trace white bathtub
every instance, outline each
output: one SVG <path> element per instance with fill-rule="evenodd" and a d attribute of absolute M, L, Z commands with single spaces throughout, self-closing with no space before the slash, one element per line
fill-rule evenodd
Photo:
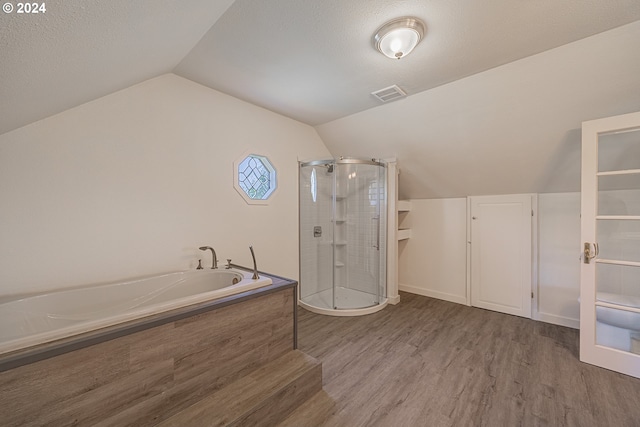
<path fill-rule="evenodd" d="M 265 277 L 255 280 L 251 278 L 252 274 L 238 270 L 214 270 L 206 269 L 170 273 L 114 283 L 51 292 L 15 300 L 0 304 L 0 354 L 60 339 L 174 309 L 221 298 L 266 286 L 272 283 L 271 279 Z M 235 278 L 239 283 L 233 284 Z"/>

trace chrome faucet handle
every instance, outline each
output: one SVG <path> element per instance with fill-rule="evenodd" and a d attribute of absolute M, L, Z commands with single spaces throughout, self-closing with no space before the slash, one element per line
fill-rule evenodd
<path fill-rule="evenodd" d="M 231 266 L 231 261 L 232 261 L 231 259 L 227 259 L 227 264 L 225 268 L 225 269 L 229 269 L 233 268 Z"/>
<path fill-rule="evenodd" d="M 253 260 L 254 268 L 252 279 L 255 280 L 259 279 L 260 277 L 258 274 L 257 266 L 256 261 L 255 254 L 252 246 L 249 246 Z"/>
<path fill-rule="evenodd" d="M 199 270 L 203 269 L 201 262 L 203 260 L 199 259 L 198 261 L 198 265 L 196 269 Z"/>

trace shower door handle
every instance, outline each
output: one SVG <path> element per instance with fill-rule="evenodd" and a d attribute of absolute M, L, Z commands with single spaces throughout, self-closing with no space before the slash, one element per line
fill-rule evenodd
<path fill-rule="evenodd" d="M 373 217 L 373 220 L 377 221 L 376 232 L 376 243 L 372 246 L 375 248 L 379 251 L 380 249 L 380 218 L 378 215 L 377 217 Z"/>

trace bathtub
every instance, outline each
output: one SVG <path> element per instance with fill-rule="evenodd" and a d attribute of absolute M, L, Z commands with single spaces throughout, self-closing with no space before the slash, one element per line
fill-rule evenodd
<path fill-rule="evenodd" d="M 268 277 L 252 280 L 252 273 L 233 269 L 224 269 L 216 270 L 207 269 L 176 272 L 106 284 L 55 291 L 14 300 L 0 304 L 0 355 L 17 350 L 65 338 L 203 302 L 211 301 L 270 285 L 273 281 Z"/>

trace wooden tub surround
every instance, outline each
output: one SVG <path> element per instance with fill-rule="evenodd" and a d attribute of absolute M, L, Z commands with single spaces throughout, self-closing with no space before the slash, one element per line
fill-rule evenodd
<path fill-rule="evenodd" d="M 274 282 L 269 286 L 218 300 L 164 313 L 133 322 L 16 352 L 0 357 L 0 419 L 3 426 L 40 426 L 94 425 L 103 426 L 202 425 L 272 425 L 283 419 L 299 405 L 322 388 L 321 364 L 296 349 L 296 324 L 297 282 L 269 275 Z"/>

